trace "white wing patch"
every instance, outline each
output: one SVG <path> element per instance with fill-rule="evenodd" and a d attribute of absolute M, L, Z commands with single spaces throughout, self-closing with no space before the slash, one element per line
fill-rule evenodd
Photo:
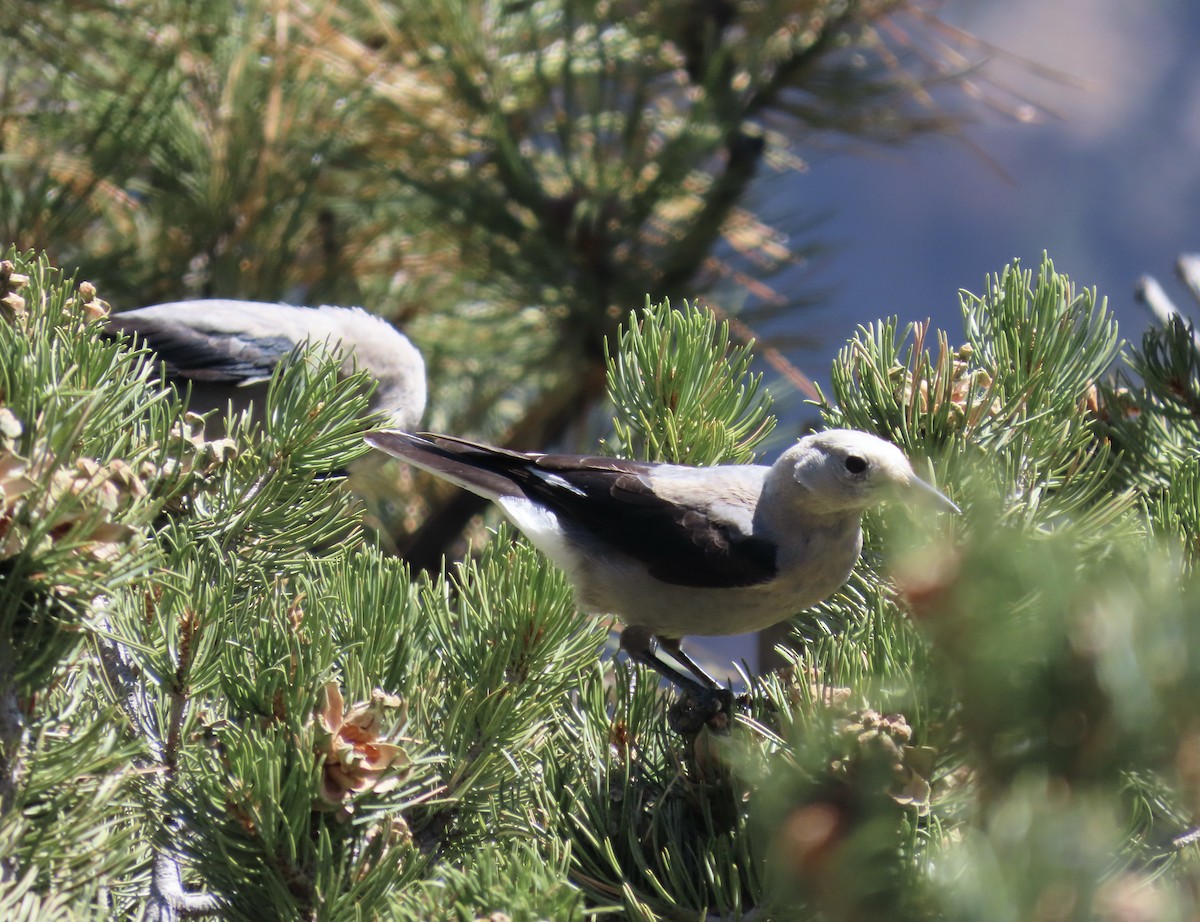
<path fill-rule="evenodd" d="M 574 576 L 581 561 L 578 553 L 567 539 L 557 515 L 552 511 L 523 496 L 500 496 L 495 501 L 512 522 L 527 536 L 533 545 L 561 568 Z"/>
<path fill-rule="evenodd" d="M 572 484 L 561 475 L 541 470 L 535 467 L 531 467 L 528 471 L 547 484 L 557 488 L 566 490 L 579 496 L 583 497 L 587 496 L 586 492 Z"/>

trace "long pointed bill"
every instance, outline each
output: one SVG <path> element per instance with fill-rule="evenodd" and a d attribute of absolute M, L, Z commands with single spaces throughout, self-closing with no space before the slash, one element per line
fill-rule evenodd
<path fill-rule="evenodd" d="M 925 494 L 934 498 L 939 506 L 945 510 L 950 511 L 956 514 L 961 514 L 961 510 L 957 505 L 941 492 L 931 485 L 914 475 L 909 482 L 909 486 L 918 490 Z"/>

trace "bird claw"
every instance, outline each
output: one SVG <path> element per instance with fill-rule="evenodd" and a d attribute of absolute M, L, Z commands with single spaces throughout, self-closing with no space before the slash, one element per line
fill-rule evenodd
<path fill-rule="evenodd" d="M 730 689 L 722 687 L 709 688 L 699 687 L 687 691 L 670 706 L 667 713 L 668 724 L 673 731 L 683 736 L 693 736 L 706 726 L 716 732 L 727 732 L 731 716 L 733 701 L 733 695 Z"/>

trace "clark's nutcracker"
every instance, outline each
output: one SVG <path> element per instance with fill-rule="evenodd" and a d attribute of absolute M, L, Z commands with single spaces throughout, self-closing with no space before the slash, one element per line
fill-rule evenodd
<path fill-rule="evenodd" d="M 221 299 L 204 299 L 172 302 L 110 315 L 106 322 L 110 333 L 136 334 L 165 364 L 169 377 L 191 382 L 191 409 L 199 414 L 216 408 L 221 419 L 232 401 L 235 411 L 242 410 L 252 401 L 262 410 L 271 373 L 300 344 L 313 343 L 339 351 L 344 358 L 342 372 L 349 375 L 355 368 L 369 373 L 378 383 L 371 399 L 371 409 L 386 416 L 389 425 L 412 429 L 420 422 L 426 404 L 426 381 L 423 357 L 410 341 L 388 322 L 357 307 L 300 307 L 277 303 Z"/>
<path fill-rule="evenodd" d="M 581 609 L 616 616 L 624 625 L 621 648 L 695 695 L 728 705 L 728 693 L 679 649 L 683 635 L 725 635 L 765 629 L 828 597 L 846 581 L 862 550 L 861 514 L 891 493 L 925 494 L 946 510 L 958 510 L 948 498 L 916 476 L 901 449 L 868 433 L 830 429 L 801 439 L 772 465 L 685 466 L 583 456 L 514 452 L 441 435 L 381 431 L 365 436 L 369 444 L 495 502 L 521 531 L 571 578 Z M 691 675 L 685 675 L 658 657 L 660 645 Z"/>

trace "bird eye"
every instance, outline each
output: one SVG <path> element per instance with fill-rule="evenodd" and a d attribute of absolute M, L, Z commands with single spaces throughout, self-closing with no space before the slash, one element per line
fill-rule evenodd
<path fill-rule="evenodd" d="M 858 475 L 863 473 L 868 469 L 869 465 L 867 461 L 863 458 L 858 456 L 850 455 L 845 458 L 844 463 L 845 468 L 851 475 Z"/>

